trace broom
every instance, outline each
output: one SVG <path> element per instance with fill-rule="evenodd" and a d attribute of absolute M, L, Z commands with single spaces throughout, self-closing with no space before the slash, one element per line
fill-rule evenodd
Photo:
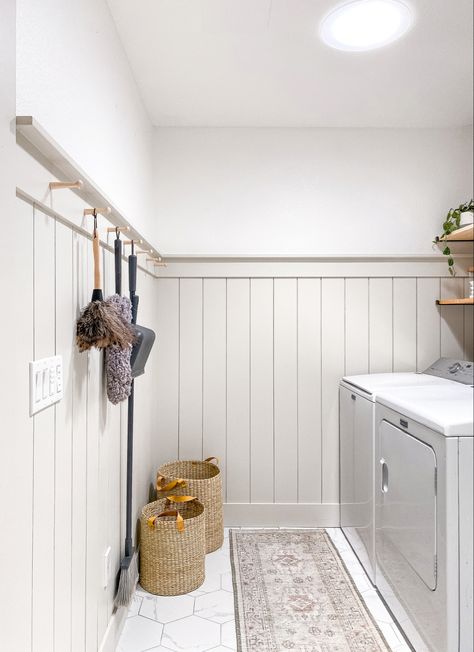
<path fill-rule="evenodd" d="M 133 467 L 133 436 L 134 414 L 134 380 L 132 379 L 130 393 L 128 399 L 127 442 L 127 476 L 126 499 L 126 520 L 125 555 L 121 562 L 118 588 L 115 603 L 116 607 L 128 606 L 139 578 L 138 565 L 138 552 L 133 549 L 132 528 L 132 501 Z M 129 257 L 129 289 L 132 308 L 132 323 L 136 324 L 138 301 L 136 293 L 137 258 L 134 254 L 132 245 L 132 253 Z"/>
<path fill-rule="evenodd" d="M 134 343 L 135 335 L 130 325 L 123 320 L 113 302 L 104 302 L 101 286 L 99 237 L 97 227 L 97 213 L 94 212 L 94 228 L 92 241 L 93 245 L 94 273 L 94 286 L 91 301 L 82 311 L 76 325 L 76 342 L 81 353 L 94 347 L 101 349 L 111 345 L 115 345 L 125 348 L 129 347 Z"/>

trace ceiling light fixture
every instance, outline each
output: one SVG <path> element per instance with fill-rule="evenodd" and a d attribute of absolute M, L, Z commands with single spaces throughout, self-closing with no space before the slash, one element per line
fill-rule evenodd
<path fill-rule="evenodd" d="M 382 47 L 401 37 L 411 26 L 413 22 L 413 16 L 408 6 L 399 0 L 356 0 L 333 9 L 323 20 L 320 29 L 321 38 L 329 46 L 337 49 L 354 52 L 371 50 Z"/>

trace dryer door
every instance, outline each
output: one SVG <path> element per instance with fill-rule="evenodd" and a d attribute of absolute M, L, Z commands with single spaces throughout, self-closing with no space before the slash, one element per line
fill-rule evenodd
<path fill-rule="evenodd" d="M 397 564 L 396 559 L 404 559 L 431 591 L 436 589 L 436 457 L 432 448 L 390 423 L 383 421 L 381 425 L 380 434 L 381 467 L 380 471 L 381 511 L 380 534 L 385 543 L 384 551 L 392 560 L 384 559 L 395 571 Z"/>

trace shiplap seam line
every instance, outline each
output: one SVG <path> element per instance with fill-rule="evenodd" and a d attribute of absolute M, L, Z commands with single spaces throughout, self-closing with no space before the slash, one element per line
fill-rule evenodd
<path fill-rule="evenodd" d="M 205 328 L 204 319 L 204 278 L 201 278 L 201 348 L 201 416 L 201 459 L 204 459 L 204 395 L 205 391 L 204 374 L 204 366 L 205 362 L 204 351 L 204 326 Z"/>
<path fill-rule="evenodd" d="M 55 552 L 56 536 L 56 500 L 57 478 L 56 458 L 57 450 L 57 404 L 55 404 L 53 415 L 54 432 L 53 439 L 53 458 L 54 462 L 53 469 L 53 529 L 52 533 L 53 549 Z M 55 356 L 57 353 L 57 222 L 54 220 L 53 237 L 53 245 L 54 259 L 53 263 L 54 275 L 53 289 L 54 295 L 54 348 Z M 52 616 L 53 634 L 53 652 L 56 650 L 56 565 L 56 555 L 54 551 L 53 558 L 53 575 L 52 579 L 53 595 L 53 612 Z"/>
<path fill-rule="evenodd" d="M 296 502 L 299 503 L 299 448 L 300 440 L 299 405 L 300 405 L 299 400 L 299 279 L 295 278 L 296 286 L 296 359 L 296 462 Z"/>
<path fill-rule="evenodd" d="M 32 348 L 34 361 L 36 358 L 36 284 L 35 280 L 36 276 L 35 272 L 36 260 L 36 245 L 35 247 L 36 233 L 35 207 L 33 204 L 32 209 L 32 292 L 33 314 L 33 327 L 32 331 L 33 337 Z M 31 594 L 30 617 L 30 632 L 31 644 L 33 648 L 33 621 L 34 599 L 34 528 L 35 523 L 33 509 L 31 515 Z M 33 415 L 32 434 L 32 486 L 31 505 L 34 505 L 35 487 L 35 453 L 36 431 L 36 419 Z"/>
<path fill-rule="evenodd" d="M 273 503 L 276 503 L 276 489 L 275 482 L 276 484 L 275 469 L 276 454 L 275 447 L 275 279 L 273 276 L 272 281 L 272 353 L 272 407 L 273 411 L 272 426 L 272 440 L 273 448 L 272 452 L 273 460 Z"/>
<path fill-rule="evenodd" d="M 226 342 L 225 351 L 225 486 L 224 490 L 225 500 L 227 502 L 228 457 L 228 280 L 226 277 L 225 282 L 225 344 Z"/>
<path fill-rule="evenodd" d="M 252 503 L 252 468 L 251 464 L 252 460 L 252 395 L 252 368 L 251 364 L 252 354 L 252 331 L 251 327 L 252 323 L 252 307 L 251 303 L 252 295 L 252 279 L 249 278 L 248 283 L 248 291 L 249 295 L 248 302 L 249 315 L 248 332 L 249 343 L 248 352 L 248 376 L 249 380 L 248 393 L 249 411 L 248 418 L 249 438 L 248 445 L 249 467 L 248 481 L 249 497 L 249 502 Z"/>
<path fill-rule="evenodd" d="M 178 281 L 178 380 L 177 413 L 177 417 L 178 459 L 180 459 L 180 434 L 181 420 L 180 416 L 181 402 L 181 278 Z"/>

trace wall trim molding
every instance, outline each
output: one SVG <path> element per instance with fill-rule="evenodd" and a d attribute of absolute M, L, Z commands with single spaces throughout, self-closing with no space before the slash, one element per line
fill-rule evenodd
<path fill-rule="evenodd" d="M 99 648 L 99 652 L 115 652 L 119 640 L 124 627 L 128 612 L 128 607 L 120 607 L 115 611 L 114 611 L 110 619 L 102 642 Z"/>
<path fill-rule="evenodd" d="M 339 504 L 335 503 L 314 504 L 310 503 L 281 503 L 277 504 L 261 503 L 224 503 L 224 521 L 226 527 L 315 527 L 340 527 Z"/>

